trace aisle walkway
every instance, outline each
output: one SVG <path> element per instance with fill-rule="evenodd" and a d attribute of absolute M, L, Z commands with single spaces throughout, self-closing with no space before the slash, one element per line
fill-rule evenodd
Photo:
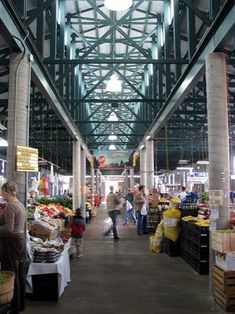
<path fill-rule="evenodd" d="M 119 220 L 119 234 L 121 238 L 121 242 L 114 242 L 111 237 L 102 237 L 105 227 L 106 213 L 100 208 L 96 218 L 87 226 L 86 239 L 83 258 L 71 260 L 71 273 L 72 281 L 67 288 L 59 302 L 49 302 L 27 301 L 27 309 L 24 313 L 62 314 L 66 313 L 73 314 L 77 313 L 92 314 L 165 314 L 171 313 L 184 314 L 204 314 L 211 313 L 211 303 L 208 297 L 208 276 L 200 276 L 179 257 L 170 257 L 164 254 L 155 254 L 148 251 L 148 236 L 136 236 L 135 225 L 123 226 L 123 219 Z M 214 313 L 225 313 L 222 309 L 215 308 Z"/>

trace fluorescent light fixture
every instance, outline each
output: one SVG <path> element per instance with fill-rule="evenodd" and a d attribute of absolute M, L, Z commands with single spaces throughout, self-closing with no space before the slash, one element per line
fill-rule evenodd
<path fill-rule="evenodd" d="M 169 11 L 168 16 L 168 21 L 169 25 L 171 25 L 174 15 L 174 0 L 170 0 L 170 3 L 168 7 L 168 13 Z"/>
<path fill-rule="evenodd" d="M 118 121 L 118 118 L 114 112 L 112 112 L 109 117 L 108 120 L 109 121 Z"/>
<path fill-rule="evenodd" d="M 151 139 L 151 135 L 147 135 L 145 140 L 147 141 Z"/>
<path fill-rule="evenodd" d="M 133 0 L 105 0 L 104 2 L 104 6 L 108 9 L 114 11 L 123 11 L 128 9 L 132 6 L 133 2 Z"/>
<path fill-rule="evenodd" d="M 162 47 L 164 46 L 164 30 L 163 25 L 160 30 L 160 34 L 159 32 L 158 36 L 161 48 Z"/>
<path fill-rule="evenodd" d="M 208 165 L 209 163 L 209 161 L 206 161 L 201 160 L 197 161 L 197 164 L 204 165 Z"/>
<path fill-rule="evenodd" d="M 118 80 L 118 76 L 115 74 L 113 74 L 110 79 L 107 83 L 106 87 L 106 91 L 113 92 L 121 92 L 122 90 L 122 81 L 120 80 Z"/>
<path fill-rule="evenodd" d="M 108 139 L 111 140 L 116 140 L 117 138 L 117 137 L 112 131 L 111 135 L 108 136 Z"/>
<path fill-rule="evenodd" d="M 116 150 L 116 146 L 113 144 L 112 144 L 109 146 L 109 150 Z"/>
<path fill-rule="evenodd" d="M 0 139 L 0 147 L 7 147 L 8 145 L 8 143 L 5 139 L 1 138 Z"/>
<path fill-rule="evenodd" d="M 144 147 L 144 145 L 141 145 L 139 149 L 142 150 Z"/>
<path fill-rule="evenodd" d="M 193 167 L 178 167 L 175 169 L 180 170 L 189 170 L 189 171 L 193 170 Z"/>
<path fill-rule="evenodd" d="M 152 77 L 153 73 L 153 64 L 149 64 L 148 67 L 148 71 L 150 76 L 151 75 Z"/>

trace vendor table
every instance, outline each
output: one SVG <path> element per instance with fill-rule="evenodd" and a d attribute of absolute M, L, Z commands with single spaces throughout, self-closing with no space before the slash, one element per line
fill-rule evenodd
<path fill-rule="evenodd" d="M 64 250 L 61 255 L 58 261 L 54 263 L 32 263 L 30 264 L 27 276 L 27 282 L 26 293 L 32 294 L 33 298 L 45 300 L 57 301 L 62 294 L 64 290 L 67 285 L 71 280 L 70 275 L 70 266 L 69 253 L 70 243 L 67 243 L 64 248 Z"/>

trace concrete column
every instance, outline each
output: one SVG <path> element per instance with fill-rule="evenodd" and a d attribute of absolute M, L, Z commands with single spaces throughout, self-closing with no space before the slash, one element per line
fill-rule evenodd
<path fill-rule="evenodd" d="M 99 194 L 99 169 L 96 169 L 96 173 L 95 171 L 96 175 L 96 180 L 95 193 L 98 194 Z"/>
<path fill-rule="evenodd" d="M 128 182 L 128 170 L 126 169 L 124 173 L 124 194 L 127 194 L 129 185 Z"/>
<path fill-rule="evenodd" d="M 93 208 L 94 205 L 94 168 L 92 165 L 90 169 L 91 179 L 91 202 Z"/>
<path fill-rule="evenodd" d="M 81 197 L 82 215 L 84 217 L 86 217 L 86 153 L 84 149 L 82 149 L 81 152 L 81 159 L 80 163 L 81 169 L 81 192 L 82 190 Z"/>
<path fill-rule="evenodd" d="M 12 53 L 10 57 L 9 86 L 8 116 L 8 134 L 7 139 L 8 143 L 7 156 L 7 180 L 16 182 L 19 190 L 18 199 L 26 205 L 27 176 L 27 172 L 16 172 L 16 145 L 24 146 L 28 146 L 29 130 L 29 110 L 30 94 L 31 72 L 31 63 L 28 56 L 21 53 Z"/>
<path fill-rule="evenodd" d="M 146 186 L 146 161 L 145 163 L 146 157 L 145 150 L 143 149 L 141 150 L 140 151 L 140 184 L 141 184 Z"/>
<path fill-rule="evenodd" d="M 207 97 L 208 125 L 208 139 L 209 161 L 209 190 L 223 190 L 223 204 L 219 206 L 219 218 L 217 221 L 217 229 L 227 229 L 229 226 L 229 194 L 230 190 L 229 183 L 230 172 L 229 165 L 229 143 L 228 120 L 227 92 L 228 88 L 227 83 L 227 68 L 226 55 L 223 53 L 210 53 L 206 59 L 206 75 Z"/>
<path fill-rule="evenodd" d="M 80 166 L 81 154 L 81 148 L 80 141 L 74 141 L 73 144 L 73 208 L 74 210 L 79 207 L 81 206 L 81 170 Z"/>
<path fill-rule="evenodd" d="M 133 188 L 135 183 L 134 180 L 134 168 L 130 168 L 130 188 Z"/>
<path fill-rule="evenodd" d="M 153 140 L 150 140 L 146 141 L 146 188 L 148 189 L 152 189 L 154 185 L 154 142 Z"/>

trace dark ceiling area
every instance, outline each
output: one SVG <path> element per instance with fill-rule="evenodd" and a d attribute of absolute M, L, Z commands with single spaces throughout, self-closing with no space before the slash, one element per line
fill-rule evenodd
<path fill-rule="evenodd" d="M 39 156 L 57 165 L 66 173 L 72 173 L 72 144 L 74 140 L 81 140 L 82 147 L 91 152 L 96 149 L 105 150 L 113 143 L 118 150 L 138 151 L 145 142 L 147 135 L 155 141 L 156 170 L 168 170 L 176 168 L 180 160 L 187 160 L 189 163 L 207 159 L 207 118 L 205 64 L 205 59 L 209 52 L 224 51 L 228 57 L 228 79 L 229 97 L 228 101 L 231 153 L 234 145 L 235 55 L 235 1 L 215 0 L 173 0 L 134 0 L 129 10 L 116 12 L 104 8 L 104 0 L 0 0 L 0 123 L 7 128 L 9 60 L 11 52 L 24 52 L 33 55 L 32 68 L 32 80 L 30 94 L 29 145 L 39 149 Z M 120 92 L 111 92 L 106 90 L 107 82 L 114 73 L 123 84 Z M 113 133 L 118 138 L 112 141 L 108 137 Z M 7 130 L 1 130 L 1 136 L 6 138 Z M 114 114 L 116 121 L 110 119 Z"/>

